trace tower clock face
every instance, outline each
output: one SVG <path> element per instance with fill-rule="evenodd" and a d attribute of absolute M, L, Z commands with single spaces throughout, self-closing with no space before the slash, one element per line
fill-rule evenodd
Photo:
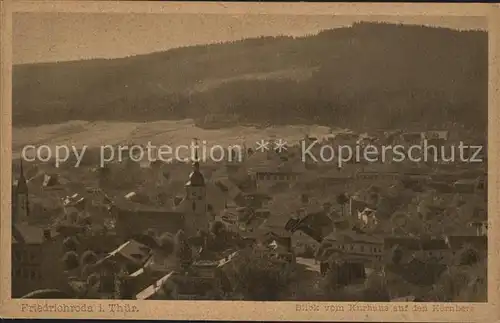
<path fill-rule="evenodd" d="M 202 200 L 202 198 L 203 198 L 201 193 L 197 191 L 191 191 L 190 196 L 191 199 L 194 200 Z"/>

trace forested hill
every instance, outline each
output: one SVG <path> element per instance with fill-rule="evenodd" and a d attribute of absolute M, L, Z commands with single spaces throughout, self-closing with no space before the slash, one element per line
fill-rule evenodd
<path fill-rule="evenodd" d="M 203 118 L 224 115 L 242 123 L 271 124 L 311 123 L 349 127 L 404 127 L 415 123 L 435 127 L 446 121 L 454 121 L 469 127 L 485 127 L 487 122 L 488 46 L 487 33 L 482 31 L 459 31 L 419 26 L 365 23 L 360 23 L 350 27 L 330 30 L 306 37 L 265 37 L 228 43 L 179 48 L 157 53 L 117 59 L 106 59 L 40 64 L 16 65 L 13 70 L 13 126 L 59 123 L 69 120 L 100 120 L 145 121 L 163 119 Z"/>

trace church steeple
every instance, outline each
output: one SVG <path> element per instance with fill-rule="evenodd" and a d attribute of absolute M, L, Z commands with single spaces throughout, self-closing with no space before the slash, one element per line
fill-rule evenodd
<path fill-rule="evenodd" d="M 16 193 L 17 194 L 28 194 L 28 188 L 26 179 L 24 175 L 22 158 L 20 162 L 20 174 L 17 182 Z"/>
<path fill-rule="evenodd" d="M 24 175 L 23 164 L 21 159 L 20 164 L 20 173 L 15 190 L 14 194 L 13 199 L 14 212 L 12 213 L 13 217 L 18 218 L 24 218 L 29 216 L 29 209 L 28 190 L 27 181 Z"/>
<path fill-rule="evenodd" d="M 204 176 L 200 171 L 200 166 L 197 145 L 194 154 L 194 159 L 192 165 L 192 171 L 186 184 L 186 198 L 184 202 L 184 206 L 186 226 L 186 231 L 191 235 L 195 235 L 197 231 L 208 232 L 209 224 L 207 210 L 206 189 Z"/>
<path fill-rule="evenodd" d="M 196 146 L 194 159 L 193 160 L 192 167 L 192 171 L 189 176 L 188 181 L 185 186 L 198 187 L 204 187 L 205 185 L 205 180 L 203 175 L 200 171 L 200 167 L 198 153 L 198 147 Z"/>

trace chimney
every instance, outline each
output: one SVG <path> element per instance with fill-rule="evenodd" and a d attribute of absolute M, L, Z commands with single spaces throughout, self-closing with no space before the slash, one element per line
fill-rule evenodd
<path fill-rule="evenodd" d="M 51 230 L 49 229 L 44 229 L 43 232 L 44 241 L 50 241 L 52 238 Z"/>

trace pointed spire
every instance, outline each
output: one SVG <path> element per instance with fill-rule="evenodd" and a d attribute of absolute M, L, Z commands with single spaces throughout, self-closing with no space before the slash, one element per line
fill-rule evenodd
<path fill-rule="evenodd" d="M 27 194 L 28 192 L 27 182 L 25 177 L 24 174 L 22 158 L 20 160 L 20 174 L 17 183 L 17 188 L 16 193 L 19 194 Z"/>
<path fill-rule="evenodd" d="M 199 167 L 200 167 L 199 163 L 198 148 L 198 139 L 196 138 L 194 138 L 195 148 L 195 154 L 193 162 L 193 167 L 195 171 L 199 171 Z"/>
<path fill-rule="evenodd" d="M 203 176 L 200 171 L 200 165 L 198 159 L 199 159 L 198 154 L 198 147 L 196 144 L 195 154 L 192 166 L 193 166 L 193 170 L 189 176 L 189 179 L 185 186 L 205 186 L 205 181 Z M 196 137 L 195 140 L 197 140 Z"/>

